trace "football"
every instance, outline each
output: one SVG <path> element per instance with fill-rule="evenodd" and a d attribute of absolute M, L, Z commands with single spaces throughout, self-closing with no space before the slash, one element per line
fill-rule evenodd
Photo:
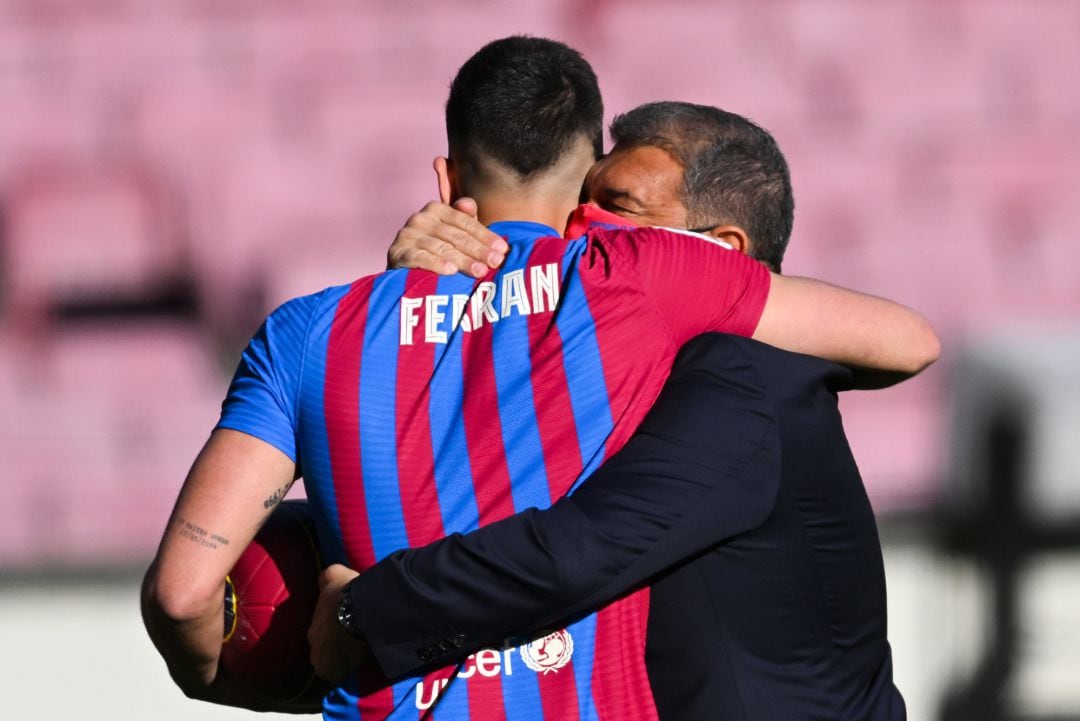
<path fill-rule="evenodd" d="M 293 705 L 317 705 L 329 687 L 316 675 L 309 661 L 309 646 L 306 636 L 319 595 L 318 578 L 321 568 L 314 527 L 306 501 L 286 501 L 278 506 L 240 557 L 226 579 L 224 633 L 221 660 L 222 668 L 247 690 L 269 702 Z"/>

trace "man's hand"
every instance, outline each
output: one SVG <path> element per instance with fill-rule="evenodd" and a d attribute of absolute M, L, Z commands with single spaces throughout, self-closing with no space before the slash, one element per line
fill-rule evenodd
<path fill-rule="evenodd" d="M 322 678 L 333 683 L 341 683 L 354 669 L 371 659 L 369 647 L 364 641 L 350 634 L 338 621 L 338 610 L 344 586 L 359 574 L 343 565 L 335 564 L 325 569 L 320 577 L 320 595 L 308 635 L 311 652 L 311 662 L 317 674 Z"/>
<path fill-rule="evenodd" d="M 450 275 L 459 272 L 479 278 L 501 265 L 509 246 L 505 240 L 485 227 L 477 218 L 477 205 L 471 198 L 461 198 L 452 206 L 433 201 L 409 218 L 406 224 L 397 234 L 387 254 L 388 269 L 413 268 L 427 270 L 443 275 Z"/>

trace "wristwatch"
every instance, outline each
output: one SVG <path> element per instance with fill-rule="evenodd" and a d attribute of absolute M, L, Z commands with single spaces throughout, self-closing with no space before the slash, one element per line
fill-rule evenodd
<path fill-rule="evenodd" d="M 356 624 L 352 595 L 350 589 L 351 581 L 342 587 L 341 596 L 337 611 L 337 615 L 340 625 L 352 635 L 357 638 L 363 638 L 363 634 Z"/>

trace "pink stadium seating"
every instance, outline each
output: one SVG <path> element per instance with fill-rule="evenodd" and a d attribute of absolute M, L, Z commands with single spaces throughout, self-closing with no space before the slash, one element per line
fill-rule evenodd
<path fill-rule="evenodd" d="M 1080 93 L 1072 92 L 1080 4 L 1039 0 L 1023 3 L 924 2 L 618 3 L 604 1 L 439 3 L 247 2 L 17 0 L 6 4 L 0 39 L 0 433 L 11 478 L 0 513 L 0 565 L 77 557 L 124 560 L 150 552 L 177 485 L 214 419 L 229 373 L 210 359 L 234 356 L 264 314 L 283 299 L 381 269 L 387 244 L 405 217 L 434 196 L 431 157 L 445 152 L 441 107 L 452 72 L 482 42 L 524 29 L 581 46 L 602 80 L 609 116 L 644 101 L 672 98 L 715 104 L 750 116 L 773 131 L 791 162 L 797 201 L 795 234 L 784 272 L 816 276 L 902 301 L 926 311 L 946 342 L 943 367 L 911 386 L 843 399 L 851 438 L 877 508 L 884 513 L 932 504 L 942 479 L 948 354 L 966 337 L 1008 320 L 1071 318 L 1080 313 L 1080 245 L 1072 240 L 1080 192 Z M 159 285 L 191 276 L 200 317 L 50 322 L 49 307 L 103 298 L 146 300 Z"/>
<path fill-rule="evenodd" d="M 108 558 L 139 558 L 152 550 L 186 469 L 212 427 L 227 380 L 213 363 L 201 331 L 185 322 L 100 322 L 58 329 L 47 337 L 25 345 L 0 344 L 3 425 L 1 429 L 9 471 L 0 523 L 0 562 L 71 564 Z"/>
<path fill-rule="evenodd" d="M 7 240 L 8 302 L 16 308 L 39 307 L 80 298 L 99 300 L 103 298 L 152 296 L 156 287 L 178 279 L 184 271 L 176 221 L 161 188 L 154 186 L 144 174 L 133 168 L 85 168 L 42 166 L 17 170 L 8 195 L 6 236 Z"/>

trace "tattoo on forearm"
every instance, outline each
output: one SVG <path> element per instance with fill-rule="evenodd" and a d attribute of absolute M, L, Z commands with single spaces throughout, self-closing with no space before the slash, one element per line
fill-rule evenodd
<path fill-rule="evenodd" d="M 224 546 L 229 544 L 229 540 L 218 534 L 211 533 L 195 524 L 192 523 L 185 518 L 178 516 L 176 520 L 176 526 L 178 534 L 182 537 L 207 548 L 216 549 L 220 546 Z"/>
<path fill-rule="evenodd" d="M 264 509 L 271 509 L 280 503 L 285 497 L 291 487 L 292 483 L 288 483 L 277 490 L 270 496 L 264 500 Z"/>

